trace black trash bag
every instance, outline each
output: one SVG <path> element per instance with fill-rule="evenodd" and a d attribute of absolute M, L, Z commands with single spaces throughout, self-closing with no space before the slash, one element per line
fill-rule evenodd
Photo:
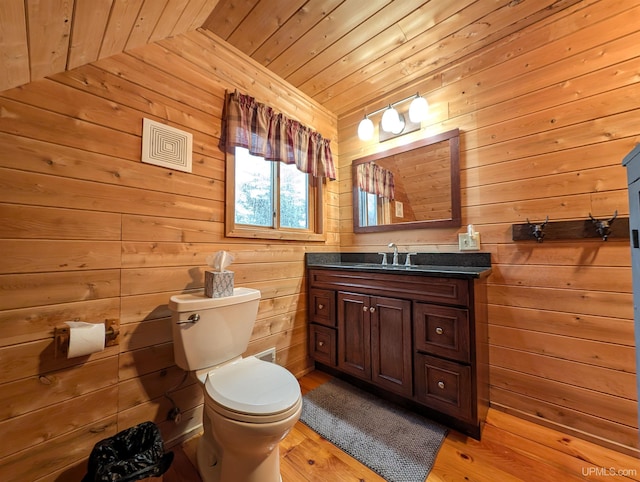
<path fill-rule="evenodd" d="M 171 464 L 174 456 L 173 452 L 164 453 L 164 444 L 158 427 L 152 422 L 143 422 L 143 423 L 120 432 L 114 436 L 98 442 L 94 447 L 89 457 L 88 464 L 88 472 L 81 482 L 122 482 L 139 480 L 149 477 L 158 477 L 167 471 Z"/>

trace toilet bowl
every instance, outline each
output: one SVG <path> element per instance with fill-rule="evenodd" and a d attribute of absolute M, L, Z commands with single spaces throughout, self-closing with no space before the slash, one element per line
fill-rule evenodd
<path fill-rule="evenodd" d="M 204 415 L 205 433 L 201 439 L 198 454 L 198 468 L 204 481 L 280 482 L 278 445 L 299 419 L 302 406 L 299 384 L 290 372 L 275 364 L 262 361 L 254 357 L 248 357 L 223 366 L 209 372 L 204 384 L 205 394 L 205 411 Z"/>
<path fill-rule="evenodd" d="M 203 482 L 280 482 L 279 444 L 299 419 L 302 407 L 302 399 L 299 384 L 290 372 L 277 364 L 264 361 L 252 356 L 244 358 L 240 355 L 247 347 L 257 311 L 260 291 L 237 287 L 231 297 L 216 299 L 191 294 L 172 296 L 169 305 L 172 315 L 176 363 L 185 370 L 194 371 L 204 391 L 203 434 L 198 443 L 197 464 Z"/>

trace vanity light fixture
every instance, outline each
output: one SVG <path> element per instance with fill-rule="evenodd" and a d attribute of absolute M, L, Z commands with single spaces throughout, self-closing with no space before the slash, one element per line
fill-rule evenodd
<path fill-rule="evenodd" d="M 418 93 L 395 102 L 387 106 L 365 115 L 359 124 L 358 129 L 358 136 L 361 140 L 366 141 L 370 140 L 373 136 L 374 130 L 374 125 L 369 117 L 383 112 L 381 123 L 381 127 L 383 131 L 397 135 L 402 133 L 406 123 L 403 115 L 398 113 L 395 106 L 411 100 L 412 101 L 409 108 L 409 120 L 413 123 L 419 123 L 427 118 L 429 107 L 427 100 Z"/>

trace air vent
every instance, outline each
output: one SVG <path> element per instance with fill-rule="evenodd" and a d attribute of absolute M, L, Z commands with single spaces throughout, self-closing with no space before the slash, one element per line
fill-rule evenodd
<path fill-rule="evenodd" d="M 177 170 L 188 172 L 192 172 L 192 134 L 146 118 L 143 118 L 143 124 L 142 147 L 142 162 Z"/>
<path fill-rule="evenodd" d="M 275 346 L 264 351 L 254 355 L 258 359 L 272 363 L 276 363 L 276 351 Z"/>

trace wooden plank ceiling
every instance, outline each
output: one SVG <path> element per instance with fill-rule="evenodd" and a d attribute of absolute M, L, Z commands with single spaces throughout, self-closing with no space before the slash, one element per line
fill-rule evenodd
<path fill-rule="evenodd" d="M 408 89 L 427 78 L 434 77 L 446 66 L 557 12 L 582 0 L 292 0 L 1 0 L 0 18 L 0 91 L 148 43 L 201 27 L 219 36 L 340 116 L 365 108 L 380 108 L 374 103 L 396 89 Z"/>
<path fill-rule="evenodd" d="M 201 26 L 217 4 L 219 0 L 0 0 L 0 91 L 17 86 L 146 44 L 193 30 Z"/>

